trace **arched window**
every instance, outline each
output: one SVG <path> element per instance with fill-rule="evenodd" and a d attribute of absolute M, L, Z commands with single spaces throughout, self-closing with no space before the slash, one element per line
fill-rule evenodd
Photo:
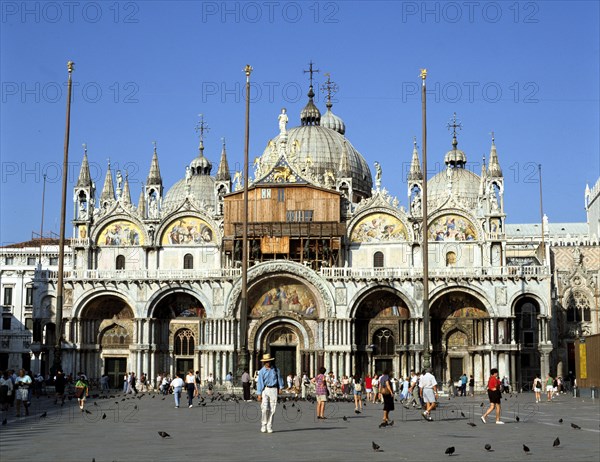
<path fill-rule="evenodd" d="M 373 342 L 376 347 L 376 354 L 386 356 L 394 355 L 395 351 L 395 342 L 394 337 L 392 333 L 389 329 L 379 329 L 374 335 L 374 342 Z"/>
<path fill-rule="evenodd" d="M 116 259 L 116 269 L 119 270 L 124 270 L 125 268 L 125 257 L 122 255 L 118 255 Z"/>
<path fill-rule="evenodd" d="M 377 253 L 376 251 L 373 257 L 373 266 L 376 268 L 383 268 L 384 266 L 384 257 L 383 253 L 378 251 Z"/>
<path fill-rule="evenodd" d="M 455 266 L 456 262 L 456 253 L 451 251 L 446 254 L 446 266 Z"/>
<path fill-rule="evenodd" d="M 175 355 L 190 356 L 194 355 L 194 346 L 195 340 L 192 331 L 189 329 L 181 329 L 175 333 Z"/>
<path fill-rule="evenodd" d="M 184 257 L 183 265 L 184 269 L 193 269 L 193 256 L 190 254 L 186 254 Z"/>
<path fill-rule="evenodd" d="M 591 321 L 591 312 L 590 303 L 587 297 L 582 293 L 578 291 L 575 291 L 570 293 L 567 300 L 567 321 L 572 322 Z"/>

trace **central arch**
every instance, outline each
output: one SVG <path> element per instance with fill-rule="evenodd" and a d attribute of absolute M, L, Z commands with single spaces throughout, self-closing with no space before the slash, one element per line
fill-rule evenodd
<path fill-rule="evenodd" d="M 286 317 L 274 316 L 260 321 L 252 330 L 249 340 L 255 370 L 260 369 L 260 359 L 262 355 L 268 353 L 276 358 L 276 363 L 284 378 L 289 374 L 300 374 L 311 371 L 310 357 L 314 346 L 313 334 L 311 328 L 301 316 L 297 315 L 293 317 Z"/>

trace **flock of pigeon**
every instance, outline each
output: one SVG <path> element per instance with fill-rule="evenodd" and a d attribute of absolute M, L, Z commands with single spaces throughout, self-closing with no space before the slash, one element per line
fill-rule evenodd
<path fill-rule="evenodd" d="M 203 407 L 209 402 L 211 403 L 220 401 L 238 403 L 243 400 L 232 394 L 228 396 L 218 393 L 215 395 L 199 398 L 198 405 Z M 287 409 L 285 402 L 291 402 L 291 407 L 296 407 L 296 403 L 302 399 L 296 397 L 281 397 L 283 409 Z M 136 396 L 124 397 L 114 403 L 118 405 L 122 402 L 132 399 L 136 399 L 140 400 L 147 395 L 143 393 Z M 119 396 L 111 395 L 92 395 L 91 399 L 117 399 Z M 374 452 L 384 452 L 380 445 L 372 440 L 372 448 Z M 446 455 L 451 456 L 456 453 L 456 446 L 450 446 L 445 451 Z M 163 439 L 168 438 L 172 438 L 170 434 L 164 431 L 157 431 L 158 435 Z M 559 447 L 561 443 L 559 437 L 556 437 L 552 445 L 553 449 Z M 531 450 L 526 444 L 522 444 L 522 449 L 525 454 L 531 454 Z M 333 401 L 346 402 L 353 402 L 352 398 L 338 398 Z M 314 404 L 317 402 L 315 397 L 309 396 L 304 401 Z M 487 442 L 483 448 L 488 452 L 493 452 L 492 446 Z M 575 430 L 581 430 L 580 426 L 574 423 L 570 423 L 571 428 Z M 155 399 L 158 395 L 164 401 L 168 396 L 152 394 L 150 398 Z M 42 419 L 47 417 L 47 412 L 45 411 L 38 417 Z M 83 409 L 81 413 L 93 414 L 89 409 Z M 472 422 L 467 422 L 468 426 L 475 427 L 478 425 Z M 391 421 L 385 425 L 390 427 L 394 425 L 394 421 Z M 1 425 L 7 425 L 7 419 L 4 418 Z M 461 418 L 466 418 L 464 412 L 460 411 Z M 103 412 L 101 419 L 106 419 L 107 415 Z M 349 418 L 342 416 L 343 421 L 347 422 Z M 559 425 L 564 422 L 562 418 L 558 420 Z M 520 421 L 518 414 L 515 418 L 516 422 Z M 300 406 L 297 406 L 297 412 L 301 412 Z M 95 400 L 92 405 L 99 406 Z M 139 409 L 136 403 L 134 409 Z M 379 424 L 379 428 L 382 428 L 383 424 Z M 360 413 L 358 410 L 354 412 Z"/>

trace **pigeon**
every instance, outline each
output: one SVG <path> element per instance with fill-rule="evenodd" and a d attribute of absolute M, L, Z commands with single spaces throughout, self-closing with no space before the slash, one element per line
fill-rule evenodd
<path fill-rule="evenodd" d="M 165 400 L 166 398 L 167 397 L 163 397 L 162 400 Z"/>
<path fill-rule="evenodd" d="M 460 415 L 461 413 L 461 417 L 465 418 L 466 417 L 464 413 L 461 411 Z"/>
<path fill-rule="evenodd" d="M 292 403 L 292 407 L 295 407 L 295 403 L 296 402 Z"/>
<path fill-rule="evenodd" d="M 360 411 L 357 409 L 355 409 L 354 413 L 356 414 L 360 414 Z"/>
<path fill-rule="evenodd" d="M 485 444 L 484 448 L 489 452 L 493 451 L 492 450 L 492 448 L 490 444 L 488 443 L 489 444 Z"/>
<path fill-rule="evenodd" d="M 523 445 L 523 450 L 525 453 L 529 453 L 530 452 L 530 448 L 524 444 Z"/>
<path fill-rule="evenodd" d="M 135 404 L 134 409 L 137 410 L 138 408 L 137 404 L 136 406 Z"/>
<path fill-rule="evenodd" d="M 476 424 L 472 422 L 468 422 L 467 424 L 472 427 L 476 427 L 477 426 Z"/>
<path fill-rule="evenodd" d="M 40 416 L 40 418 L 43 418 L 47 417 L 47 412 L 43 412 Z"/>
<path fill-rule="evenodd" d="M 166 432 L 162 431 L 158 431 L 158 433 L 161 437 L 162 438 L 171 438 L 171 436 Z"/>
<path fill-rule="evenodd" d="M 7 425 L 7 418 L 5 418 L 4 420 L 3 418 L 2 425 Z"/>
<path fill-rule="evenodd" d="M 349 419 L 345 416 L 343 416 L 343 420 L 346 421 Z"/>
<path fill-rule="evenodd" d="M 86 409 L 85 408 L 85 413 L 88 414 L 92 414 L 92 412 Z"/>
<path fill-rule="evenodd" d="M 515 418 L 516 422 L 519 422 L 520 421 L 520 417 L 517 415 Z"/>
<path fill-rule="evenodd" d="M 283 409 L 286 410 L 287 408 L 285 404 L 283 404 Z"/>
<path fill-rule="evenodd" d="M 387 426 L 388 425 L 386 421 L 383 421 L 383 422 L 379 424 L 379 428 L 383 428 Z"/>
<path fill-rule="evenodd" d="M 96 402 L 93 403 L 94 406 L 98 406 Z"/>
<path fill-rule="evenodd" d="M 450 456 L 453 455 L 455 451 L 455 447 L 453 445 L 452 447 L 448 447 L 445 451 L 445 455 L 446 454 Z"/>
<path fill-rule="evenodd" d="M 480 405 L 480 407 L 483 407 L 484 405 L 483 401 Z"/>
<path fill-rule="evenodd" d="M 574 429 L 580 429 L 582 428 L 578 425 L 573 423 L 571 423 L 571 427 Z"/>
<path fill-rule="evenodd" d="M 103 413 L 102 418 L 103 420 L 107 418 L 105 417 L 107 417 L 105 413 Z"/>
<path fill-rule="evenodd" d="M 376 444 L 373 440 L 372 443 L 372 449 L 376 452 L 383 452 L 383 450 L 381 450 L 380 445 Z"/>
<path fill-rule="evenodd" d="M 553 445 L 553 447 L 558 447 L 560 444 L 560 440 L 558 437 L 554 440 Z"/>
<path fill-rule="evenodd" d="M 558 422 L 562 424 L 563 423 L 563 419 L 561 417 Z"/>
<path fill-rule="evenodd" d="M 154 399 L 156 396 L 157 395 L 152 395 L 152 399 Z"/>

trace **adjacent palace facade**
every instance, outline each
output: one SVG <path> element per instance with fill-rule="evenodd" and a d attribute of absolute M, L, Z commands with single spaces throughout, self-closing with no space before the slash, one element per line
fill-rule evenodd
<path fill-rule="evenodd" d="M 86 152 L 73 193 L 73 235 L 66 255 L 62 367 L 68 372 L 86 371 L 93 378 L 107 372 L 116 387 L 127 370 L 156 374 L 194 369 L 220 378 L 237 369 L 240 338 L 247 338 L 251 373 L 259 366 L 259 357 L 268 351 L 275 356 L 282 371 L 313 374 L 321 365 L 338 375 L 365 374 L 389 369 L 399 376 L 422 367 L 423 348 L 422 191 L 424 179 L 416 143 L 408 173 L 407 208 L 383 188 L 381 167 L 375 162 L 373 170 L 347 137 L 343 120 L 333 113 L 330 98 L 323 115 L 314 103 L 312 84 L 297 127 L 288 128 L 288 114 L 281 111 L 278 130 L 253 165 L 248 194 L 248 320 L 240 324 L 243 218 L 243 179 L 229 170 L 225 143 L 219 158 L 205 154 L 202 136 L 197 154 L 181 171 L 182 178 L 167 189 L 163 183 L 156 146 L 138 203 L 133 203 L 127 176 L 108 167 L 101 191 L 92 181 Z M 467 372 L 480 387 L 495 366 L 515 384 L 529 382 L 536 373 L 566 374 L 575 367 L 573 342 L 581 336 L 598 332 L 598 303 L 600 182 L 585 191 L 586 223 L 556 224 L 508 224 L 504 206 L 505 185 L 499 153 L 492 138 L 489 156 L 479 175 L 470 170 L 455 133 L 444 158 L 445 169 L 428 180 L 428 218 L 431 358 L 435 375 L 445 383 Z M 58 248 L 51 239 L 1 247 L 2 324 L 1 368 L 27 367 L 44 374 L 52 364 L 57 320 L 55 316 Z"/>

